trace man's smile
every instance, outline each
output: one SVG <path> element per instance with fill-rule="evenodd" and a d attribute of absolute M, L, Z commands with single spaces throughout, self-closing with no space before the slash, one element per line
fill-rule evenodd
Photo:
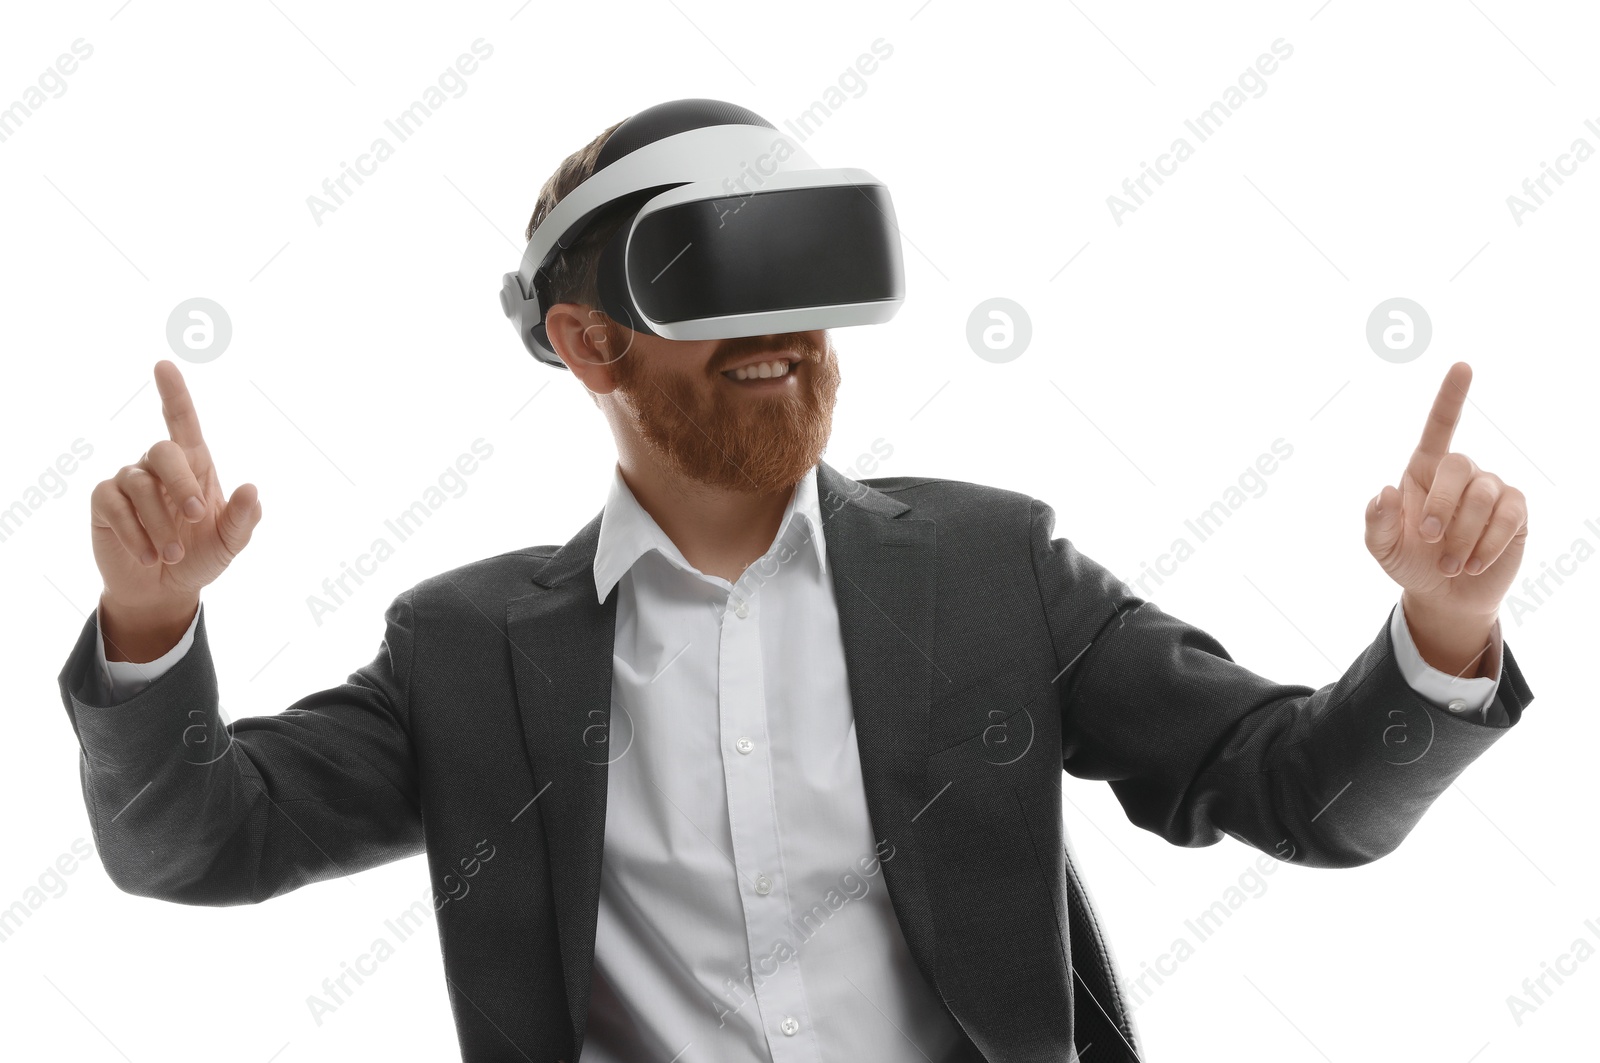
<path fill-rule="evenodd" d="M 781 358 L 777 358 L 724 371 L 720 375 L 746 389 L 765 391 L 794 386 L 791 382 L 801 363 Z"/>

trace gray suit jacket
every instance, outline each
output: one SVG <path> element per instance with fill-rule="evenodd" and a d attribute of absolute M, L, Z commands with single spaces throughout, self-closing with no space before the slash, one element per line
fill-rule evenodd
<path fill-rule="evenodd" d="M 818 479 L 871 825 L 896 853 L 881 866 L 897 918 L 914 961 L 967 1035 L 961 1060 L 1071 1060 L 1075 1040 L 1087 1062 L 1134 1060 L 1138 1045 L 1102 933 L 1063 833 L 1062 773 L 1108 782 L 1132 822 L 1180 846 L 1214 845 L 1224 834 L 1302 865 L 1345 868 L 1393 851 L 1437 796 L 1506 730 L 1441 712 L 1404 683 L 1385 624 L 1337 682 L 1318 688 L 1274 683 L 1234 663 L 1216 639 L 1145 601 L 1054 531 L 1053 509 L 1023 493 L 919 476 L 851 480 L 823 462 Z M 466 1060 L 576 1060 L 583 1044 L 590 990 L 604 828 L 615 593 L 598 605 L 591 574 L 599 514 L 566 543 L 507 552 L 424 580 L 392 601 L 381 651 L 340 685 L 308 695 L 281 713 L 223 723 L 203 615 L 190 653 L 140 694 L 108 707 L 94 675 L 95 617 L 90 616 L 58 680 L 80 746 L 82 785 L 96 842 L 111 880 L 128 893 L 202 906 L 250 903 L 406 856 L 427 853 L 449 995 Z M 1497 696 L 1514 727 L 1532 696 L 1506 644 Z M 451 898 L 470 867 L 471 894 Z"/>

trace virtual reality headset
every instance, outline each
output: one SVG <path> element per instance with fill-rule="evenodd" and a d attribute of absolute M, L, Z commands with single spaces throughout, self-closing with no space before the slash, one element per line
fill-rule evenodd
<path fill-rule="evenodd" d="M 862 168 L 822 168 L 763 118 L 733 104 L 699 99 L 674 101 L 644 110 L 619 125 L 602 147 L 595 172 L 558 203 L 535 229 L 516 272 L 503 274 L 501 305 L 529 352 L 546 364 L 566 368 L 549 341 L 543 317 L 552 304 L 546 270 L 609 206 L 626 213 L 600 254 L 598 276 L 600 310 L 626 328 L 673 340 L 707 340 L 881 323 L 892 319 L 904 300 L 902 259 L 893 206 L 887 188 Z"/>

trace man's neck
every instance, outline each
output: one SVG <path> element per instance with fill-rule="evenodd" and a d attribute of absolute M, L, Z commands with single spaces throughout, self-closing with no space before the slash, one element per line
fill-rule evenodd
<path fill-rule="evenodd" d="M 751 493 L 718 488 L 677 476 L 651 463 L 619 459 L 618 465 L 625 483 L 635 498 L 695 569 L 736 583 L 747 567 L 761 556 L 772 544 L 795 487 L 771 493 Z"/>

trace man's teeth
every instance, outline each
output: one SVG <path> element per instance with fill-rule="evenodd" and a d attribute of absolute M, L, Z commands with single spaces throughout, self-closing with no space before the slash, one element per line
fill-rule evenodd
<path fill-rule="evenodd" d="M 736 380 L 763 379 L 786 375 L 790 370 L 790 363 L 785 360 L 777 360 L 744 367 L 729 371 L 725 371 L 723 375 Z"/>

